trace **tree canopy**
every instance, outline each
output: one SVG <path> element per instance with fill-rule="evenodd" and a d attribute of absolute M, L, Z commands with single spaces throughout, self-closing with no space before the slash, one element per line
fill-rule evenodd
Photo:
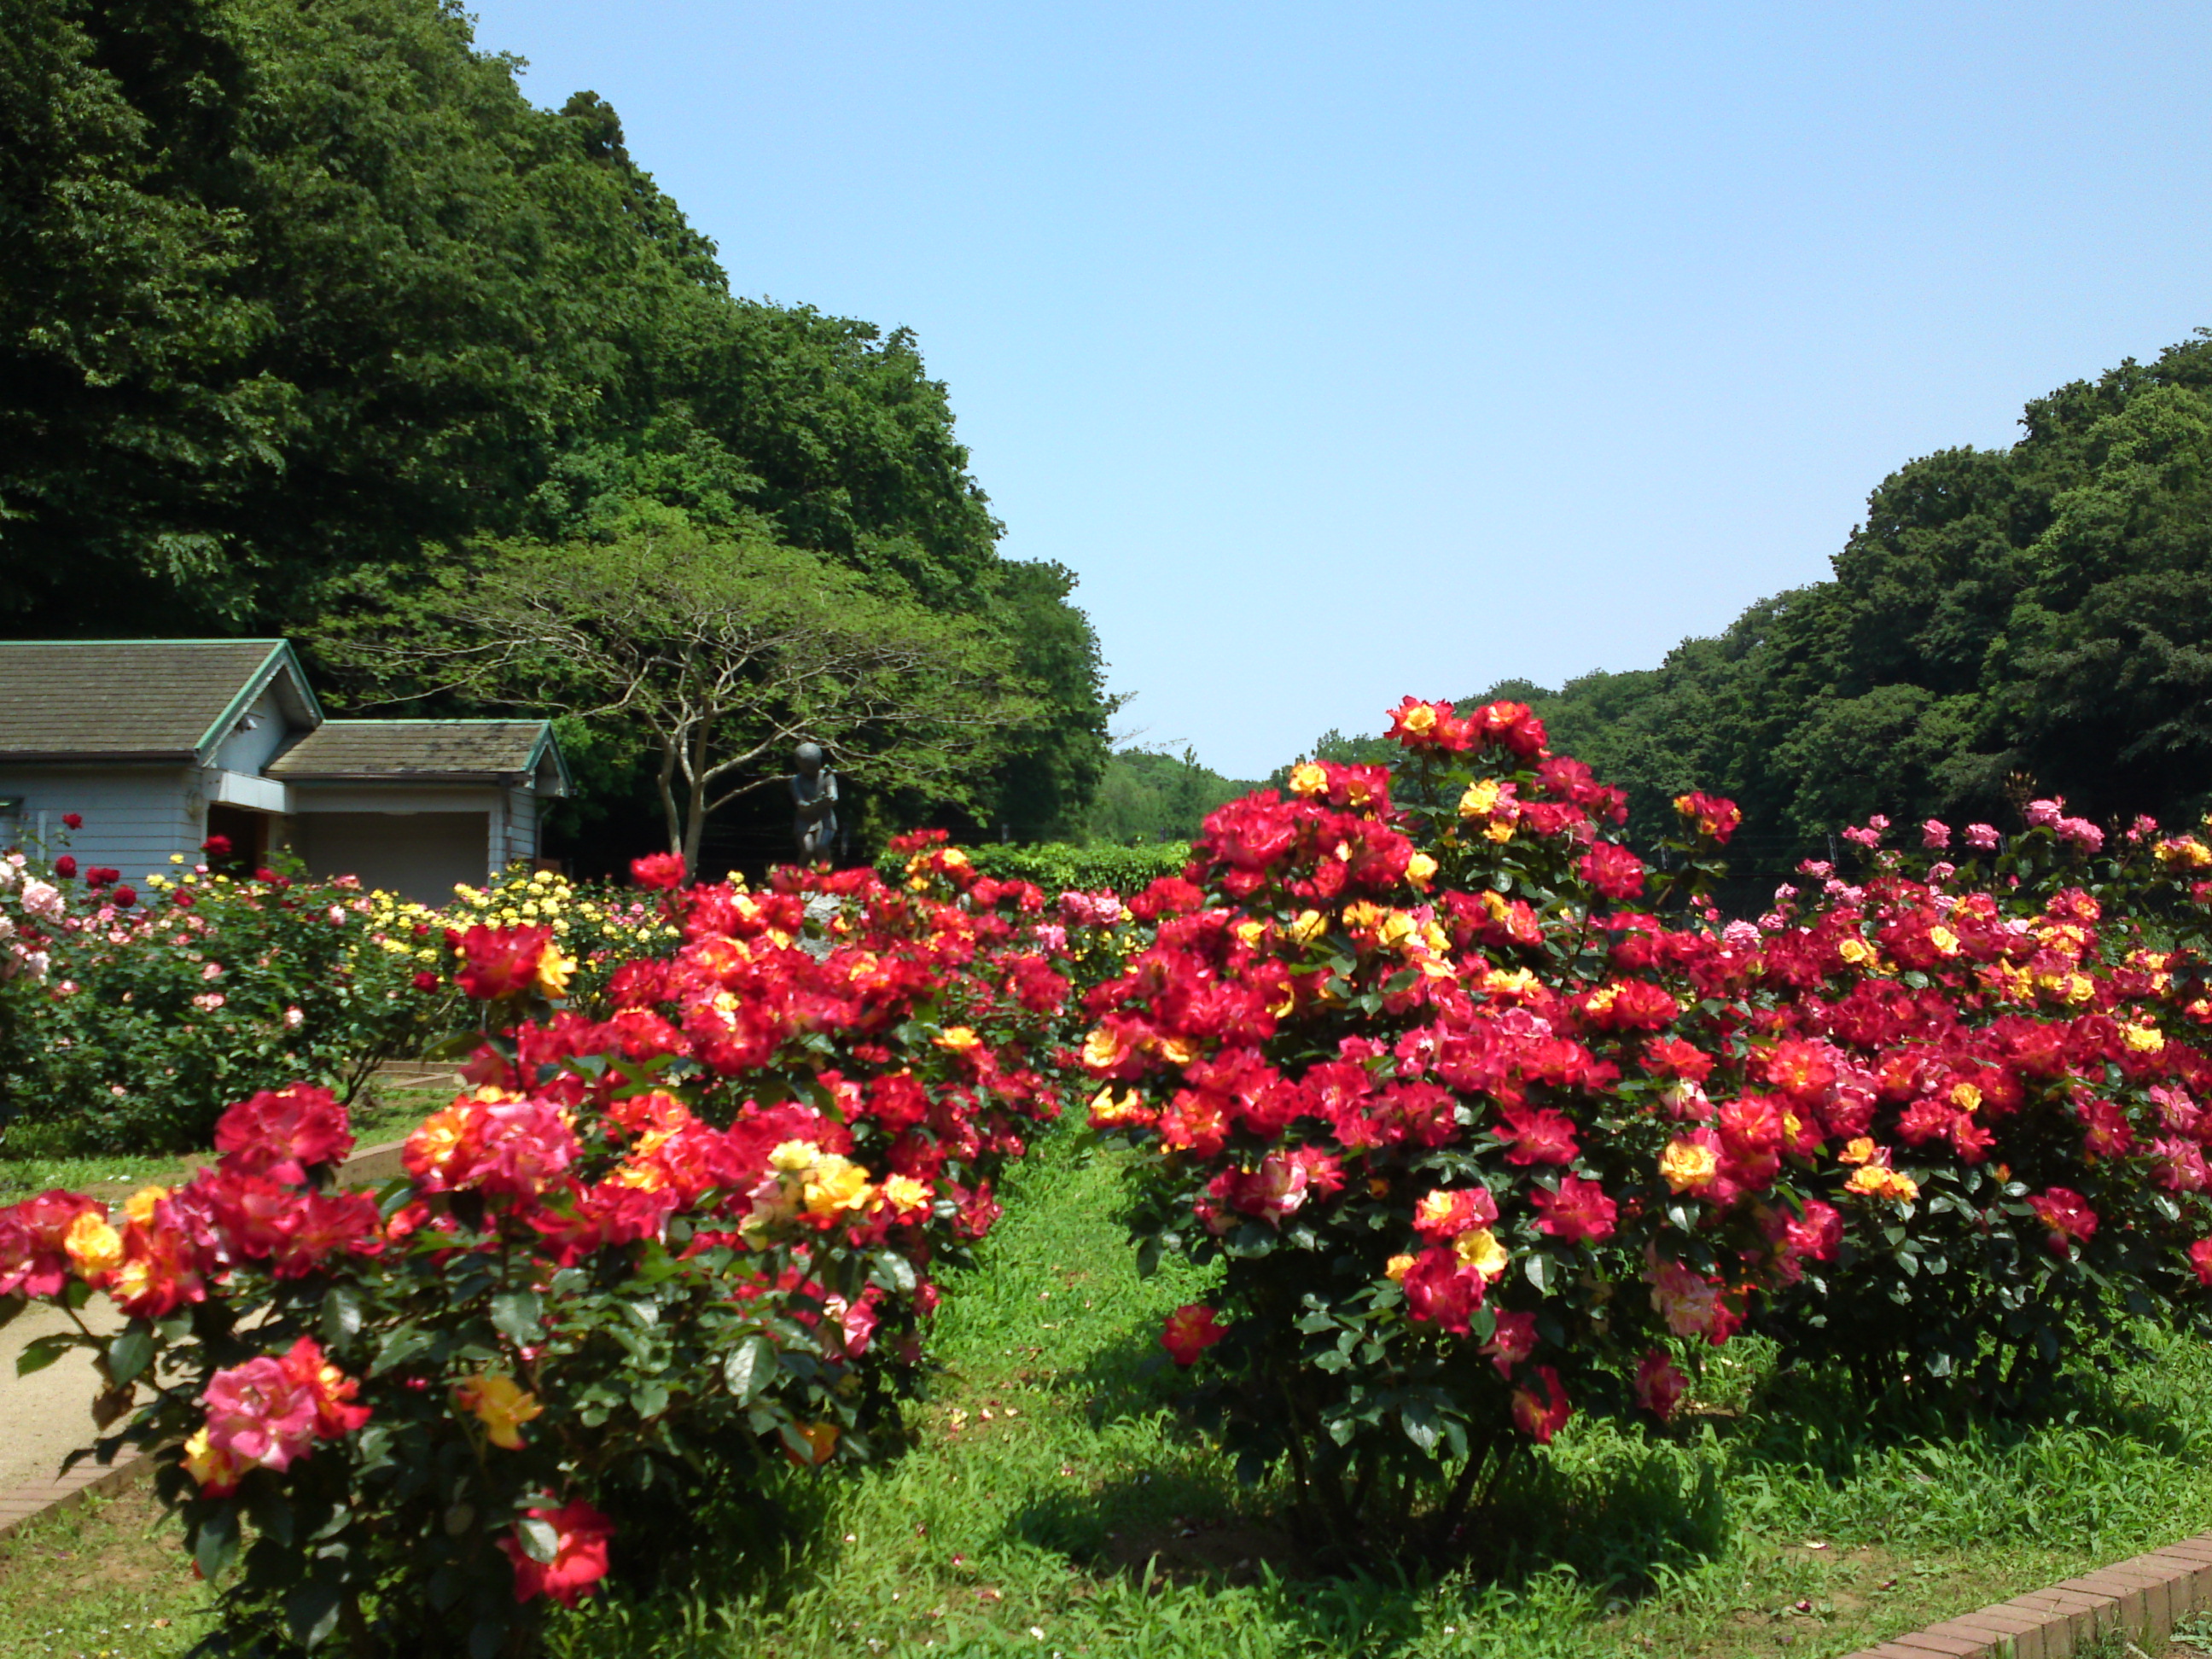
<path fill-rule="evenodd" d="M 476 51 L 465 12 L 441 0 L 21 0 L 0 11 L 0 103 L 11 132 L 0 174 L 0 629 L 18 635 L 283 632 L 305 640 L 342 703 L 361 690 L 337 641 L 399 624 L 425 577 L 507 557 L 515 544 L 612 544 L 643 519 L 823 555 L 886 598 L 980 620 L 1047 690 L 1036 731 L 1001 745 L 984 816 L 1022 817 L 1046 833 L 1073 822 L 1104 763 L 1106 712 L 1097 644 L 1060 569 L 1000 561 L 997 524 L 911 333 L 732 295 L 714 246 L 629 155 L 617 112 L 588 91 L 550 111 L 522 97 L 512 61 Z"/>
<path fill-rule="evenodd" d="M 348 649 L 353 662 L 408 699 L 453 692 L 483 702 L 525 703 L 616 732 L 641 753 L 652 773 L 669 848 L 696 869 L 708 817 L 721 808 L 781 783 L 783 757 L 803 740 L 821 744 L 833 765 L 879 787 L 905 787 L 955 801 L 971 801 L 980 767 L 1003 733 L 1035 715 L 1036 702 L 1021 694 L 1010 652 L 985 630 L 905 599 L 880 595 L 819 554 L 680 525 L 656 532 L 636 529 L 609 543 L 514 544 L 464 574 L 447 574 L 410 613 L 410 628 Z"/>
<path fill-rule="evenodd" d="M 1833 579 L 1759 601 L 1717 636 L 1684 641 L 1656 669 L 1588 674 L 1554 690 L 1509 680 L 1480 694 L 1528 700 L 1547 720 L 1553 742 L 1630 789 L 1636 833 L 1656 840 L 1676 793 L 1696 787 L 1732 794 L 1747 811 L 1740 860 L 1778 868 L 1825 846 L 1827 834 L 1880 811 L 1903 823 L 1929 816 L 2000 822 L 2027 795 L 2060 793 L 2091 819 L 2195 817 L 2212 800 L 2212 337 L 2203 331 L 2146 364 L 2132 361 L 2030 403 L 2020 441 L 2008 450 L 1948 449 L 1910 462 L 1882 482 L 1833 564 Z"/>

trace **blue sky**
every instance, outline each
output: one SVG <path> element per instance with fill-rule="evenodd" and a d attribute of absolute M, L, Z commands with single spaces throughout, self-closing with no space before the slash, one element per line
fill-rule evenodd
<path fill-rule="evenodd" d="M 1884 474 L 1932 448 L 2009 444 L 2023 400 L 2212 325 L 2212 9 L 2201 5 L 1275 4 L 749 3 L 749 0 L 502 0 L 477 6 L 479 44 L 530 59 L 525 90 L 545 105 L 589 87 L 621 112 L 632 153 L 717 243 L 738 291 L 915 329 L 1007 532 L 1004 552 L 1071 566 L 1127 705 L 1116 728 L 1240 775 L 1263 775 L 1329 726 L 1372 730 L 1401 693 L 1460 696 L 1510 674 L 1552 684 L 1589 669 L 1651 666 L 1681 636 L 1718 631 L 1752 599 L 1820 578 Z"/>

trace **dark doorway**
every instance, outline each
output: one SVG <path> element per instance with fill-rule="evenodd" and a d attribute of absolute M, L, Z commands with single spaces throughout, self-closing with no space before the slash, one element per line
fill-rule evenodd
<path fill-rule="evenodd" d="M 230 852 L 222 858 L 208 857 L 210 869 L 235 875 L 248 875 L 265 865 L 268 853 L 270 821 L 269 815 L 230 805 L 216 804 L 207 808 L 207 832 L 210 838 L 220 835 L 230 842 Z"/>

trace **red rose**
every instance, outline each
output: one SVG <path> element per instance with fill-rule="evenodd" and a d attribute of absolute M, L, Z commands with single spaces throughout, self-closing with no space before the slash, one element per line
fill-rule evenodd
<path fill-rule="evenodd" d="M 529 1516 L 551 1525 L 556 1540 L 551 1561 L 542 1564 L 532 1559 L 512 1533 L 495 1540 L 514 1565 L 515 1599 L 522 1603 L 544 1594 L 572 1608 L 581 1596 L 591 1592 L 608 1570 L 608 1540 L 613 1534 L 612 1522 L 586 1503 L 577 1499 L 556 1510 L 532 1508 Z"/>
<path fill-rule="evenodd" d="M 1513 1391 L 1512 1411 L 1516 1424 L 1540 1444 L 1547 1443 L 1566 1422 L 1572 1413 L 1554 1367 L 1545 1365 L 1537 1368 L 1537 1380 L 1544 1391 L 1540 1397 L 1535 1388 L 1526 1383 Z"/>
<path fill-rule="evenodd" d="M 537 977 L 540 961 L 554 935 L 550 927 L 534 927 L 500 929 L 477 925 L 471 927 L 458 942 L 465 961 L 457 975 L 462 988 L 471 998 L 489 1001 L 501 1000 L 527 989 Z"/>
<path fill-rule="evenodd" d="M 296 1183 L 304 1183 L 306 1164 L 334 1164 L 343 1158 L 355 1144 L 344 1109 L 326 1089 L 296 1083 L 279 1091 L 261 1091 L 228 1109 L 216 1124 L 215 1147 L 225 1154 L 222 1167 L 241 1175 L 266 1175 Z"/>
<path fill-rule="evenodd" d="M 1577 868 L 1583 878 L 1604 896 L 1616 901 L 1626 900 L 1642 892 L 1646 868 L 1640 859 L 1630 849 L 1607 842 L 1595 847 L 1578 861 Z"/>
<path fill-rule="evenodd" d="M 641 888 L 672 890 L 682 887 L 686 878 L 686 861 L 680 853 L 669 852 L 647 855 L 633 860 L 630 867 L 634 880 Z"/>
<path fill-rule="evenodd" d="M 1226 1328 L 1218 1322 L 1213 1309 L 1203 1304 L 1185 1304 L 1166 1317 L 1160 1340 L 1177 1366 L 1187 1367 L 1194 1364 L 1206 1349 L 1218 1342 L 1226 1334 Z"/>
<path fill-rule="evenodd" d="M 84 821 L 81 814 L 72 811 L 63 815 L 63 822 L 67 828 L 72 831 L 81 829 Z"/>

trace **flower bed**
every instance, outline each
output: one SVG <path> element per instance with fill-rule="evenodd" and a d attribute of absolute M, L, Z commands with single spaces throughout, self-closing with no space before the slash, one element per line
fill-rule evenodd
<path fill-rule="evenodd" d="M 1305 1523 L 1349 1556 L 1444 1545 L 1522 1443 L 1547 1441 L 1575 1410 L 1670 1415 L 1696 1357 L 1758 1317 L 1801 1354 L 1834 1355 L 1900 1384 L 1967 1379 L 1983 1405 L 2017 1405 L 2031 1382 L 2126 1313 L 2203 1319 L 2212 1258 L 2204 1166 L 2206 1056 L 2188 1040 L 2206 1020 L 2201 843 L 2140 823 L 2116 848 L 2047 802 L 2008 847 L 1982 825 L 1966 832 L 1990 857 L 1908 878 L 1873 826 L 1855 832 L 1875 870 L 1860 885 L 1821 869 L 1761 925 L 1720 922 L 1699 896 L 1738 816 L 1727 802 L 1687 794 L 1663 872 L 1613 839 L 1622 798 L 1547 746 L 1540 722 L 1511 702 L 1473 712 L 1408 699 L 1392 722 L 1409 759 L 1395 781 L 1380 769 L 1317 763 L 1209 818 L 1188 878 L 1157 882 L 1133 907 L 1158 922 L 1158 941 L 1088 997 L 1093 1125 L 1154 1152 L 1137 1230 L 1143 1255 L 1226 1264 L 1223 1297 L 1170 1317 L 1161 1340 L 1178 1365 L 1206 1364 L 1192 1401 L 1254 1475 L 1287 1457 Z"/>
<path fill-rule="evenodd" d="M 119 1438 L 173 1445 L 161 1480 L 210 1573 L 259 1530 L 226 1595 L 228 1621 L 281 1646 L 344 1634 L 357 1650 L 527 1646 L 539 1610 L 666 1551 L 674 1519 L 750 1469 L 863 1462 L 896 1443 L 939 1273 L 995 1219 L 993 1182 L 1085 1072 L 1093 1126 L 1141 1151 L 1134 1220 L 1141 1258 L 1221 1271 L 1222 1293 L 1170 1314 L 1160 1340 L 1196 1383 L 1191 1401 L 1254 1480 L 1285 1468 L 1306 1533 L 1340 1557 L 1449 1548 L 1519 1455 L 1582 1413 L 1665 1421 L 1711 1352 L 1755 1323 L 1801 1358 L 1855 1360 L 1874 1380 L 2012 1410 L 2036 1376 L 2133 1314 L 2201 1320 L 2212 1267 L 2201 1027 L 2212 1020 L 2203 927 L 2212 848 L 2143 823 L 2109 837 L 2040 802 L 2021 836 L 1960 831 L 1976 862 L 1883 850 L 1883 824 L 1856 829 L 1861 879 L 1815 866 L 1759 922 L 1723 925 L 1701 896 L 1737 820 L 1729 803 L 1690 793 L 1661 869 L 1617 840 L 1621 802 L 1510 702 L 1472 712 L 1408 700 L 1395 715 L 1400 769 L 1315 763 L 1211 817 L 1190 866 L 1128 900 L 987 878 L 939 836 L 905 838 L 895 874 L 781 872 L 769 893 L 684 884 L 672 860 L 640 861 L 661 914 L 617 913 L 589 957 L 559 896 L 526 882 L 428 944 L 484 1013 L 465 1094 L 409 1139 L 406 1176 L 373 1203 L 329 1185 L 348 1133 L 337 1103 L 311 1086 L 258 1092 L 222 1120 L 216 1169 L 110 1212 L 62 1193 L 0 1213 L 0 1295 L 118 1299 L 132 1323 L 100 1346 Z M 1087 1014 L 1079 1055 L 1061 1039 L 1071 999 Z"/>
<path fill-rule="evenodd" d="M 913 1380 L 937 1271 L 992 1224 L 994 1174 L 1060 1106 L 1048 1043 L 1066 988 L 1031 938 L 1037 890 L 979 881 L 942 859 L 912 892 L 887 890 L 871 874 L 793 881 L 772 894 L 696 887 L 667 897 L 684 943 L 669 959 L 634 958 L 609 976 L 605 1020 L 562 1006 L 573 966 L 547 925 L 471 927 L 453 941 L 460 986 L 499 1012 L 469 1069 L 474 1089 L 424 1121 L 405 1145 L 406 1176 L 376 1199 L 335 1190 L 329 1173 L 351 1144 L 342 1106 L 308 1085 L 258 1094 L 224 1114 L 218 1164 L 174 1190 L 148 1188 L 113 1214 L 94 1200 L 53 1193 L 0 1214 L 0 1306 L 107 1294 L 131 1319 L 122 1334 L 34 1344 L 33 1363 L 89 1342 L 112 1388 L 95 1413 L 125 1443 L 166 1447 L 158 1483 L 210 1577 L 228 1570 L 251 1523 L 258 1532 L 227 1595 L 228 1620 L 278 1648 L 343 1638 L 357 1651 L 494 1652 L 528 1639 L 544 1601 L 574 1602 L 623 1551 L 647 1561 L 701 1495 L 773 1456 L 808 1466 L 866 1460 L 897 1424 L 889 1407 Z M 828 938 L 807 948 L 807 900 L 832 901 Z"/>

